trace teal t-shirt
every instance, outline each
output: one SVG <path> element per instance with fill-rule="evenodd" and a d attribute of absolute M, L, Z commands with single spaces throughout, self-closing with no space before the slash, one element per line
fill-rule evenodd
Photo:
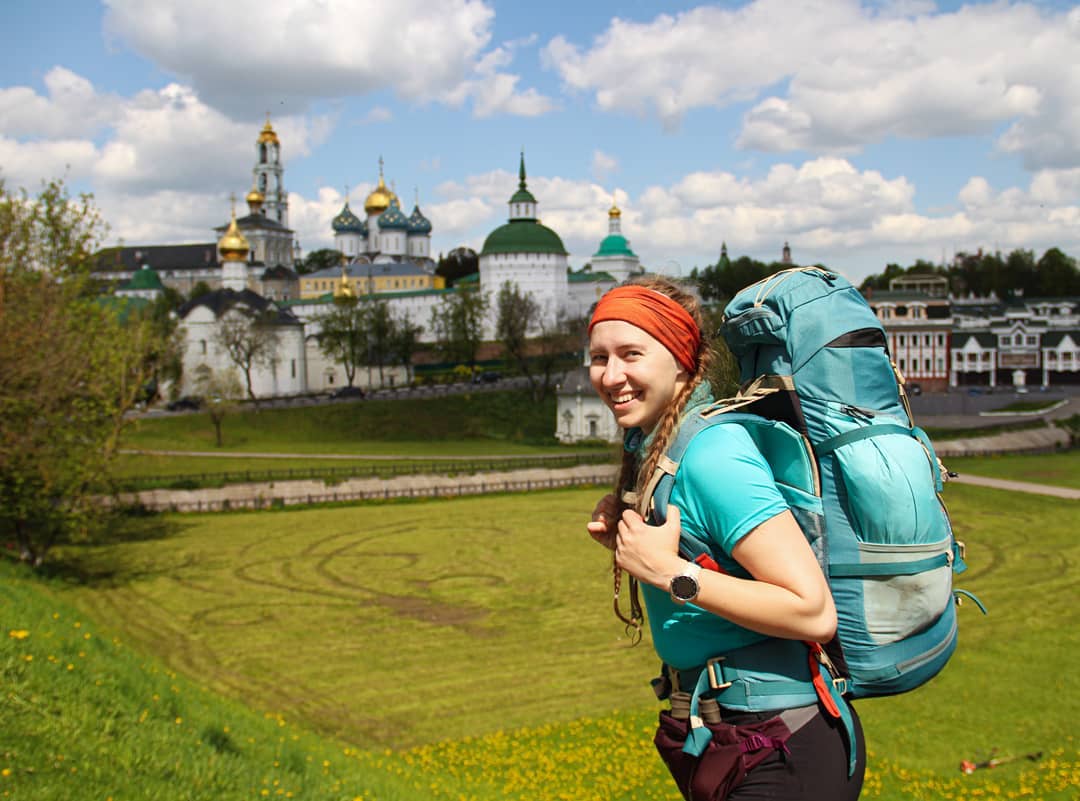
<path fill-rule="evenodd" d="M 731 551 L 739 541 L 759 525 L 789 508 L 775 484 L 771 469 L 744 428 L 737 424 L 711 426 L 697 434 L 688 446 L 675 480 L 669 503 L 680 509 L 682 527 L 690 534 L 713 545 L 712 550 L 722 568 L 732 575 L 748 577 L 749 573 L 731 558 Z M 764 639 L 765 635 L 743 628 L 692 604 L 680 605 L 673 602 L 667 592 L 645 584 L 642 589 L 646 605 L 655 649 L 663 661 L 680 670 L 701 665 L 711 658 Z"/>

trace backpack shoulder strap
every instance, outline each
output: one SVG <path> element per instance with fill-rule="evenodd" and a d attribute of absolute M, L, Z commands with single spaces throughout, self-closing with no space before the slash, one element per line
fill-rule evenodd
<path fill-rule="evenodd" d="M 815 516 L 822 515 L 820 478 L 812 447 L 807 439 L 785 423 L 734 410 L 725 400 L 694 408 L 684 418 L 666 453 L 662 456 L 638 500 L 637 509 L 642 516 L 659 526 L 665 522 L 669 498 L 674 486 L 674 480 L 690 442 L 702 431 L 715 425 L 726 424 L 742 425 L 772 470 L 777 488 L 805 528 L 803 511 Z M 683 530 L 680 534 L 680 550 L 686 558 L 696 561 L 705 556 L 715 565 L 710 545 Z"/>

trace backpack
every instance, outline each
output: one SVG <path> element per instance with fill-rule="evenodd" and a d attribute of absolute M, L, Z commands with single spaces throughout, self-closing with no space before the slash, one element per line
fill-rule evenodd
<path fill-rule="evenodd" d="M 829 691 L 852 699 L 903 693 L 924 684 L 943 668 L 956 647 L 958 594 L 974 597 L 952 587 L 952 574 L 964 571 L 963 545 L 955 540 L 946 508 L 939 494 L 946 474 L 924 432 L 914 425 L 900 374 L 890 359 L 884 329 L 860 293 L 841 276 L 820 268 L 797 268 L 779 272 L 738 292 L 726 307 L 720 331 L 739 363 L 743 385 L 736 396 L 691 410 L 647 485 L 638 506 L 662 523 L 680 459 L 696 433 L 713 424 L 740 424 L 746 429 L 773 471 L 776 482 L 826 574 L 838 614 L 837 636 L 823 647 L 807 643 L 831 676 Z M 682 532 L 679 551 L 707 568 L 717 568 L 707 544 Z"/>

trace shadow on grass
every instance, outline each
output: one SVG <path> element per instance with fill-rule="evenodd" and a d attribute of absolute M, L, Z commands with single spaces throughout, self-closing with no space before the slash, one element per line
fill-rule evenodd
<path fill-rule="evenodd" d="M 129 508 L 114 510 L 102 521 L 91 539 L 59 545 L 51 551 L 46 561 L 35 571 L 43 578 L 68 584 L 115 587 L 176 570 L 177 565 L 164 566 L 157 563 L 151 570 L 145 563 L 139 564 L 125 558 L 124 544 L 162 540 L 176 536 L 191 525 L 141 508 Z"/>

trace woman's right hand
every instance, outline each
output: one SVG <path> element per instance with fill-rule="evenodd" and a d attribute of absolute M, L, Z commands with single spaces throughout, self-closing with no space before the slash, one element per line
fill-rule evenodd
<path fill-rule="evenodd" d="M 594 510 L 591 521 L 587 525 L 588 532 L 595 540 L 609 549 L 614 550 L 618 523 L 618 504 L 614 494 L 607 494 L 599 501 Z"/>

